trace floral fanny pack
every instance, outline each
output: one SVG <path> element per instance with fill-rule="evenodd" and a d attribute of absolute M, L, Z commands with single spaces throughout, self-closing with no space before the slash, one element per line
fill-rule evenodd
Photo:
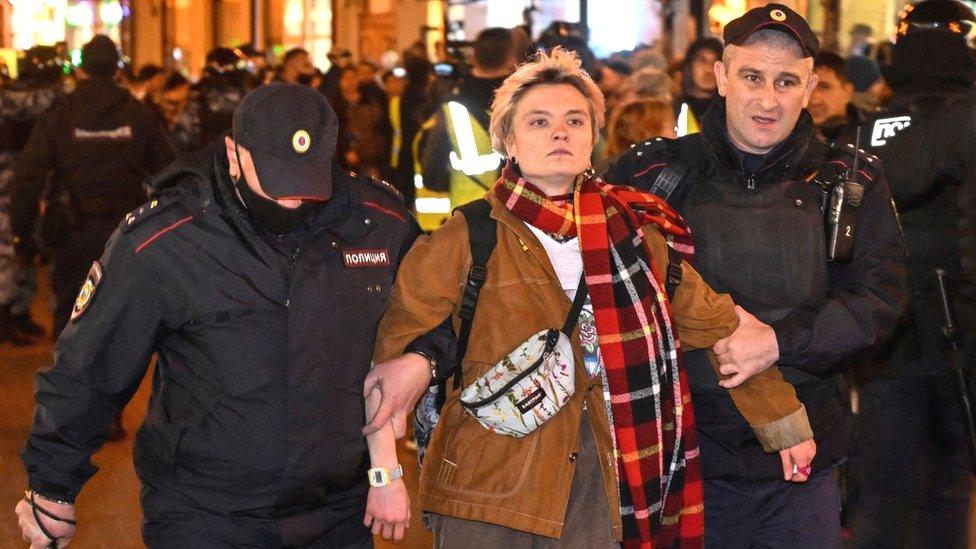
<path fill-rule="evenodd" d="M 575 393 L 575 360 L 570 340 L 586 299 L 585 275 L 581 275 L 580 281 L 572 306 L 562 329 L 549 328 L 539 331 L 521 344 L 461 392 L 460 401 L 465 410 L 491 432 L 516 437 L 522 437 L 532 432 L 556 414 Z"/>

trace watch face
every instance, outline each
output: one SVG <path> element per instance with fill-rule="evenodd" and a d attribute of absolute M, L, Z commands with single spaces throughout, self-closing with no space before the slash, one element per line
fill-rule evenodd
<path fill-rule="evenodd" d="M 381 468 L 374 468 L 369 471 L 369 476 L 370 484 L 377 487 L 382 486 L 390 483 L 388 474 L 386 470 Z"/>

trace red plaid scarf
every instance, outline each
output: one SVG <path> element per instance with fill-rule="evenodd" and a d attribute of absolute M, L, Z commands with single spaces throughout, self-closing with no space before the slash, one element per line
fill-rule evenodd
<path fill-rule="evenodd" d="M 663 232 L 683 241 L 690 241 L 690 233 L 682 218 L 658 197 L 629 188 L 612 186 L 584 174 L 576 178 L 573 203 L 561 205 L 551 202 L 543 191 L 523 180 L 509 164 L 494 188 L 497 197 L 520 219 L 548 233 L 579 237 L 585 273 L 596 322 L 599 345 L 609 386 L 625 548 L 698 547 L 703 545 L 703 497 L 693 413 L 685 375 L 679 364 L 679 344 L 674 333 L 670 305 L 642 231 L 643 224 L 654 223 Z"/>

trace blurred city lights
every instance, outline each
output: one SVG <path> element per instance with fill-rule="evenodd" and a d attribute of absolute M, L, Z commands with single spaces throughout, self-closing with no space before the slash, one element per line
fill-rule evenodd
<path fill-rule="evenodd" d="M 67 24 L 71 26 L 82 27 L 94 25 L 95 17 L 94 11 L 92 5 L 86 2 L 81 2 L 68 7 L 65 17 Z"/>
<path fill-rule="evenodd" d="M 124 15 L 122 5 L 117 1 L 103 2 L 99 8 L 99 16 L 103 24 L 110 25 L 118 25 L 122 20 Z"/>

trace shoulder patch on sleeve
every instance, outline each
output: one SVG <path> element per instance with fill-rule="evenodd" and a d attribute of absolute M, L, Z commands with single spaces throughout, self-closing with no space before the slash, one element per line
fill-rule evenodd
<path fill-rule="evenodd" d="M 73 323 L 85 313 L 102 281 L 103 275 L 102 267 L 97 260 L 92 265 L 83 283 L 72 309 L 70 319 Z"/>

